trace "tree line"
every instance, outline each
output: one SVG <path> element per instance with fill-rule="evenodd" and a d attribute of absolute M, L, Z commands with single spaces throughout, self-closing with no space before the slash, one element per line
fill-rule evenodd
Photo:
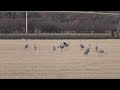
<path fill-rule="evenodd" d="M 88 32 L 103 33 L 108 32 L 112 30 L 117 28 L 119 20 L 120 20 L 120 16 L 114 16 L 104 15 L 88 14 L 84 14 L 68 12 L 49 12 L 28 12 L 28 33 L 36 33 L 34 32 L 41 33 L 67 33 L 65 32 L 80 33 Z M 25 12 L 0 12 L 0 33 L 25 33 L 26 25 L 25 26 L 26 22 L 26 17 Z"/>

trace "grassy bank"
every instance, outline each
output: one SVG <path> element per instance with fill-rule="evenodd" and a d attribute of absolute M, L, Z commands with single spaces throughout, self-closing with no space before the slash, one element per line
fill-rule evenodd
<path fill-rule="evenodd" d="M 30 39 L 113 39 L 115 38 L 110 35 L 112 34 L 100 33 L 91 34 L 89 33 L 83 33 L 77 34 L 73 33 L 69 34 L 64 34 L 66 33 L 63 34 L 59 33 L 61 34 L 57 33 L 44 33 L 40 34 L 26 34 L 28 35 L 24 34 L 0 34 L 0 39 L 21 39 L 25 38 Z M 116 38 L 119 39 L 120 39 L 120 37 Z"/>

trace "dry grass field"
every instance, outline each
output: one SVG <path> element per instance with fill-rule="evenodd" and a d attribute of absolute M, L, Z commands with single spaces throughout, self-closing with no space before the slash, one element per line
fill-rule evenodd
<path fill-rule="evenodd" d="M 115 40 L 110 39 L 107 39 L 103 40 L 82 40 L 82 42 L 85 46 L 85 49 L 88 48 L 88 44 L 91 44 L 91 48 L 90 52 L 87 57 L 84 55 L 84 51 L 80 51 L 80 40 L 28 40 L 28 42 L 29 46 L 28 51 L 24 51 L 24 45 L 26 44 L 25 40 L 0 40 L 0 78 L 3 79 L 30 79 L 92 79 L 120 79 L 120 40 L 118 39 L 113 39 Z M 71 44 L 68 50 L 63 49 L 62 53 L 58 47 L 56 51 L 53 51 L 53 45 L 59 45 L 62 41 L 71 42 Z M 95 53 L 95 49 L 94 51 L 96 41 L 97 42 L 99 47 L 107 52 L 108 53 L 101 56 Z M 36 42 L 37 49 L 38 50 L 34 51 L 34 44 Z"/>

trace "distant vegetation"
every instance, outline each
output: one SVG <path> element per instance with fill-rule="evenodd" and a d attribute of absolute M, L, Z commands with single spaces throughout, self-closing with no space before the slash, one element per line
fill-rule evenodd
<path fill-rule="evenodd" d="M 47 33 L 43 33 L 39 34 L 40 33 L 36 34 L 26 34 L 28 35 L 24 34 L 0 34 L 0 39 L 120 39 L 120 37 L 114 38 L 115 37 L 111 37 L 113 36 L 107 33 L 93 33 L 95 34 L 86 33 L 82 34 L 84 33 L 80 34 L 72 34 L 74 33 L 69 34 L 63 33 L 64 34 L 58 33 L 50 33 L 52 34 Z"/>
<path fill-rule="evenodd" d="M 25 13 L 19 12 L 0 12 L 0 33 L 13 33 L 20 32 L 18 33 L 25 32 Z"/>
<path fill-rule="evenodd" d="M 103 33 L 110 32 L 112 30 L 117 28 L 119 20 L 120 20 L 120 16 L 114 16 L 104 15 L 88 14 L 72 13 L 64 12 L 60 13 L 53 12 L 55 13 L 49 12 L 29 12 L 28 15 L 28 33 L 33 33 L 37 32 L 38 33 L 65 33 L 69 32 L 76 33 L 85 33 L 89 32 L 94 33 L 92 32 L 99 33 Z M 25 13 L 23 12 L 0 12 L 0 33 L 25 33 Z M 116 11 L 118 13 L 120 13 L 120 11 Z M 115 11 L 113 11 L 111 12 L 115 12 Z"/>

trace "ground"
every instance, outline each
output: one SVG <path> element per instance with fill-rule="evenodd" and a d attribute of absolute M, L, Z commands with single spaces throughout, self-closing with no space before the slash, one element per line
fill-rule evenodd
<path fill-rule="evenodd" d="M 88 48 L 88 44 L 91 44 L 91 50 L 88 56 L 84 56 L 83 51 L 80 51 L 80 40 L 28 40 L 29 47 L 28 51 L 24 51 L 24 46 L 26 43 L 26 41 L 22 39 L 23 40 L 0 40 L 0 78 L 4 78 L 5 79 L 10 78 L 14 79 L 16 78 L 21 79 L 25 78 L 26 79 L 91 79 L 89 78 L 96 79 L 116 79 L 120 78 L 120 41 L 119 39 L 115 39 L 87 40 L 82 40 L 82 42 L 85 46 L 85 49 Z M 64 49 L 61 53 L 61 51 L 58 47 L 56 51 L 53 51 L 53 45 L 57 46 L 58 45 L 64 41 L 69 42 L 71 42 L 71 44 L 67 51 Z M 94 49 L 95 45 L 96 41 L 97 42 L 99 47 L 107 52 L 107 54 L 103 54 L 102 57 L 95 53 Z M 36 43 L 37 49 L 38 50 L 34 51 L 34 43 Z"/>

